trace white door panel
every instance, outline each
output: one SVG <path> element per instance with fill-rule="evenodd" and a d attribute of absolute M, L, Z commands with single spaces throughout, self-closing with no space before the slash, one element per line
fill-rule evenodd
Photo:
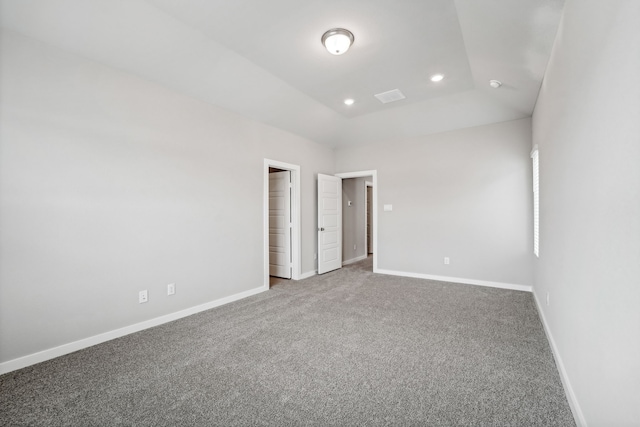
<path fill-rule="evenodd" d="M 323 208 L 328 210 L 335 211 L 337 208 L 337 200 L 335 199 L 327 199 L 323 200 Z"/>
<path fill-rule="evenodd" d="M 338 215 L 334 214 L 330 214 L 332 215 L 323 215 L 322 220 L 322 227 L 336 227 L 338 224 Z"/>
<path fill-rule="evenodd" d="M 318 274 L 322 274 L 336 269 L 341 268 L 342 260 L 342 179 L 334 176 L 318 174 Z"/>
<path fill-rule="evenodd" d="M 270 228 L 275 229 L 283 229 L 285 226 L 286 222 L 286 218 L 283 217 L 285 216 L 270 216 Z M 281 212 L 284 209 L 280 209 Z"/>
<path fill-rule="evenodd" d="M 291 204 L 290 171 L 269 173 L 269 275 L 290 279 L 291 275 Z"/>
<path fill-rule="evenodd" d="M 280 197 L 270 197 L 269 201 L 271 209 L 280 209 L 280 210 L 285 208 L 284 203 L 285 205 L 285 201 L 284 198 Z"/>
<path fill-rule="evenodd" d="M 325 231 L 322 235 L 322 241 L 324 245 L 327 245 L 337 243 L 338 239 L 337 234 L 337 232 L 329 232 Z"/>
<path fill-rule="evenodd" d="M 322 191 L 326 193 L 338 193 L 338 189 L 340 188 L 341 190 L 341 180 L 339 181 L 323 181 L 322 184 Z M 337 177 L 333 177 L 331 178 L 335 178 Z M 326 176 L 328 175 L 323 175 Z"/>
<path fill-rule="evenodd" d="M 326 262 L 334 261 L 338 259 L 338 252 L 337 248 L 333 248 L 325 251 L 324 250 L 323 257 L 323 261 Z"/>
<path fill-rule="evenodd" d="M 286 245 L 286 239 L 284 235 L 280 234 L 275 234 L 271 236 L 272 241 L 270 242 L 270 246 L 277 247 L 282 247 Z"/>

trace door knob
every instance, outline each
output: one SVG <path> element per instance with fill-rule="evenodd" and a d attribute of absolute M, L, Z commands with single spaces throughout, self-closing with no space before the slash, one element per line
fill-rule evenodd
<path fill-rule="evenodd" d="M 324 228 L 319 228 L 319 231 L 324 231 Z"/>

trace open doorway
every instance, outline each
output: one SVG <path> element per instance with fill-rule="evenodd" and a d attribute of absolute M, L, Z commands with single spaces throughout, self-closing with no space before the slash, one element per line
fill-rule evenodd
<path fill-rule="evenodd" d="M 367 224 L 367 182 L 372 182 L 372 176 L 364 177 L 348 178 L 342 180 L 342 205 L 343 209 L 342 220 L 342 250 L 343 256 L 342 265 L 347 265 L 363 261 L 368 258 L 369 249 L 367 243 L 367 233 L 368 229 Z M 372 263 L 369 261 L 367 269 L 372 270 Z"/>
<path fill-rule="evenodd" d="M 300 246 L 300 166 L 268 159 L 264 159 L 263 177 L 264 181 L 263 200 L 264 266 L 264 280 L 263 285 L 267 290 L 270 286 L 271 277 L 277 277 L 281 280 L 291 279 L 299 280 L 301 267 Z"/>
<path fill-rule="evenodd" d="M 343 195 L 342 200 L 343 216 L 342 261 L 343 265 L 369 260 L 368 268 L 377 273 L 377 170 L 365 171 L 334 174 L 342 179 Z"/>

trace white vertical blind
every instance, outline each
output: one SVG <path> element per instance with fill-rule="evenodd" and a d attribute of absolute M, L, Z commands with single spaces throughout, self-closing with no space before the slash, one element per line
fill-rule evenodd
<path fill-rule="evenodd" d="M 531 153 L 533 174 L 533 208 L 534 243 L 534 254 L 539 258 L 539 153 L 537 145 L 535 145 Z"/>

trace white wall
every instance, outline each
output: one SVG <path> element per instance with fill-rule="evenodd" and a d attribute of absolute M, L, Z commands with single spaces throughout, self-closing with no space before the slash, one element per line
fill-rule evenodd
<path fill-rule="evenodd" d="M 333 151 L 299 137 L 255 122 L 151 83 L 10 32 L 2 32 L 1 89 L 0 237 L 0 363 L 40 351 L 259 287 L 263 284 L 263 158 L 301 165 L 302 221 L 302 272 L 314 271 L 316 246 L 315 201 L 316 173 L 334 173 Z M 138 290 L 149 290 L 149 303 L 140 305 L 137 301 Z M 166 284 L 176 282 L 177 295 L 166 297 Z"/>
<path fill-rule="evenodd" d="M 529 155 L 531 144 L 531 131 L 529 118 L 509 122 L 460 130 L 404 141 L 392 141 L 385 145 L 348 148 L 336 150 L 336 167 L 337 171 L 378 170 L 378 267 L 383 270 L 530 286 L 532 279 L 531 173 Z M 393 211 L 385 213 L 382 209 L 384 204 L 392 204 Z M 443 257 L 450 257 L 450 265 L 443 265 Z"/>
<path fill-rule="evenodd" d="M 540 258 L 534 262 L 535 291 L 573 394 L 572 401 L 581 421 L 591 426 L 640 426 L 640 30 L 640 2 L 628 0 L 596 1 L 569 0 L 564 15 L 533 117 L 533 142 L 540 147 Z M 549 307 L 544 301 L 548 292 L 550 296 Z"/>
<path fill-rule="evenodd" d="M 343 263 L 366 256 L 365 249 L 366 249 L 365 210 L 365 181 L 372 181 L 372 177 L 355 178 L 343 179 L 342 184 L 342 199 L 343 209 L 342 213 L 343 223 L 343 237 L 342 241 L 343 245 Z M 352 206 L 348 206 L 348 201 L 352 202 Z M 354 244 L 356 248 L 354 251 Z"/>

